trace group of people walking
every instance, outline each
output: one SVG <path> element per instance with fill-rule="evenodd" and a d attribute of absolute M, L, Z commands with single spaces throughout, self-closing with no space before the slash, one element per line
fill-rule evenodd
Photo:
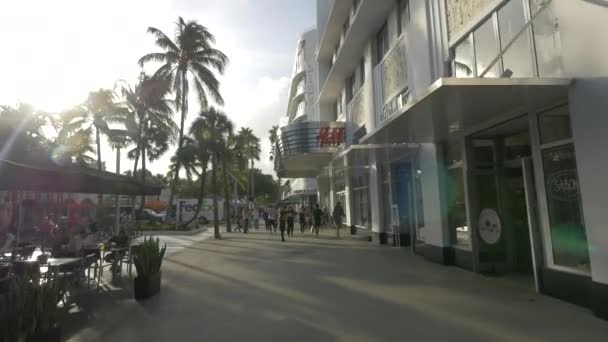
<path fill-rule="evenodd" d="M 328 211 L 320 209 L 318 203 L 313 207 L 301 207 L 297 212 L 292 206 L 275 208 L 272 205 L 263 211 L 263 217 L 265 222 L 266 230 L 272 233 L 277 231 L 277 227 L 281 235 L 281 241 L 285 241 L 285 232 L 289 236 L 294 237 L 294 227 L 297 219 L 300 230 L 300 234 L 303 236 L 308 228 L 318 239 L 320 229 L 323 224 L 329 223 L 330 220 Z M 337 232 L 338 238 L 342 222 L 342 217 L 344 217 L 344 211 L 340 202 L 337 203 L 331 216 Z"/>

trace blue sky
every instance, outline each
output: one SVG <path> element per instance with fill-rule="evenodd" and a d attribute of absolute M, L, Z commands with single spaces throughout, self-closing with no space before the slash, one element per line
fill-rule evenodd
<path fill-rule="evenodd" d="M 218 48 L 222 49 L 231 59 L 231 63 L 222 79 L 222 92 L 226 102 L 225 110 L 238 126 L 251 126 L 263 142 L 263 157 L 258 166 L 266 172 L 271 172 L 271 165 L 267 160 L 268 152 L 267 131 L 284 114 L 288 79 L 291 72 L 296 46 L 299 34 L 315 26 L 315 0 L 116 0 L 94 1 L 70 0 L 21 0 L 0 2 L 0 30 L 5 52 L 0 55 L 0 63 L 3 67 L 0 85 L 0 104 L 13 104 L 27 102 L 41 109 L 56 111 L 73 106 L 84 100 L 90 90 L 113 87 L 116 80 L 134 81 L 140 71 L 136 63 L 143 54 L 156 50 L 152 37 L 146 34 L 147 26 L 154 26 L 168 33 L 173 33 L 173 25 L 178 15 L 190 20 L 196 20 L 207 27 L 216 35 Z M 153 172 L 166 172 L 168 155 L 150 166 Z M 114 170 L 113 152 L 106 146 L 103 151 L 108 170 Z M 196 106 L 191 106 L 188 122 L 196 116 Z M 124 160 L 123 170 L 131 163 Z"/>

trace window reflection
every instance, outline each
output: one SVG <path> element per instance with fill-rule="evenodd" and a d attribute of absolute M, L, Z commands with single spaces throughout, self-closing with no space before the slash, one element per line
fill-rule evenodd
<path fill-rule="evenodd" d="M 529 32 L 525 30 L 503 55 L 504 71 L 503 75 L 507 75 L 510 77 L 532 77 L 534 72 L 533 69 L 531 47 Z M 498 11 L 498 16 L 501 45 L 501 49 L 505 50 L 506 46 L 512 41 L 525 24 L 525 19 L 524 4 L 522 0 L 511 0 Z"/>
<path fill-rule="evenodd" d="M 474 62 L 473 47 L 471 43 L 471 37 L 470 35 L 456 47 L 455 52 L 454 69 L 454 73 L 456 77 L 474 77 Z"/>
<path fill-rule="evenodd" d="M 499 54 L 499 48 L 494 27 L 494 22 L 491 17 L 474 32 L 475 50 L 477 59 L 476 63 L 479 77 L 490 64 Z M 483 77 L 496 77 L 500 76 L 499 67 L 498 63 L 495 64 Z"/>
<path fill-rule="evenodd" d="M 538 15 L 532 25 L 534 40 L 536 51 L 538 69 L 540 77 L 560 77 L 564 74 L 561 53 L 561 40 L 558 28 L 557 18 L 552 12 L 552 8 L 548 8 Z M 533 15 L 538 9 L 537 0 L 532 0 L 531 6 Z"/>

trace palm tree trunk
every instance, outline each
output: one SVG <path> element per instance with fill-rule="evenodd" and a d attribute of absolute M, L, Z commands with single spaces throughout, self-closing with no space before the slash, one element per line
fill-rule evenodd
<path fill-rule="evenodd" d="M 212 170 L 213 204 L 214 226 L 214 235 L 216 239 L 221 239 L 219 228 L 219 221 L 218 217 L 219 215 L 218 211 L 217 188 L 217 158 L 216 153 L 212 153 Z"/>
<path fill-rule="evenodd" d="M 197 207 L 194 214 L 191 219 L 190 219 L 186 222 L 182 223 L 179 228 L 184 228 L 191 224 L 193 221 L 198 219 L 198 215 L 199 215 L 202 209 L 203 202 L 205 191 L 206 180 L 207 168 L 205 165 L 202 170 L 201 175 L 199 179 L 200 181 L 199 190 L 199 194 L 197 203 Z"/>
<path fill-rule="evenodd" d="M 230 202 L 231 201 L 230 196 L 230 192 L 228 180 L 227 159 L 225 154 L 222 160 L 223 181 L 224 195 L 224 201 L 225 205 L 224 214 L 226 218 L 226 229 L 228 233 L 232 232 L 231 227 Z"/>
<path fill-rule="evenodd" d="M 254 166 L 254 160 L 252 157 L 249 173 L 250 171 L 251 187 L 251 196 L 253 200 L 254 202 L 255 200 L 255 179 L 253 170 Z"/>
<path fill-rule="evenodd" d="M 182 149 L 183 144 L 184 132 L 185 118 L 187 114 L 187 103 L 186 105 L 187 97 L 186 90 L 187 76 L 186 72 L 182 72 L 182 89 L 181 110 L 180 131 L 178 145 L 178 151 Z M 170 196 L 168 206 L 168 211 L 172 209 L 174 199 L 175 191 L 179 177 L 179 173 L 181 166 L 181 161 L 177 157 L 175 174 L 172 181 L 171 188 Z M 175 212 L 175 218 L 177 221 L 177 212 Z M 167 214 L 167 219 L 169 216 Z"/>
<path fill-rule="evenodd" d="M 102 171 L 101 150 L 100 136 L 100 132 L 98 127 L 95 127 L 96 133 L 96 138 L 97 158 L 97 167 L 98 171 Z M 103 201 L 103 196 L 100 192 L 98 195 L 98 205 L 101 205 Z"/>
<path fill-rule="evenodd" d="M 143 149 L 142 150 L 142 156 L 141 154 L 142 162 L 142 171 L 141 182 L 144 187 L 145 187 L 146 177 L 146 152 L 145 148 Z M 140 210 L 144 210 L 145 200 L 145 194 L 142 193 L 141 198 L 140 206 Z"/>

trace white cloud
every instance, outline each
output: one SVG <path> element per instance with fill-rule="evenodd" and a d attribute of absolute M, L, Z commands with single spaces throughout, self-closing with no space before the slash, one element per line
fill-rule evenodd
<path fill-rule="evenodd" d="M 243 89 L 243 87 L 227 85 L 227 95 L 231 92 L 237 92 L 241 94 L 240 96 L 230 96 L 235 101 L 231 101 L 226 104 L 226 111 L 238 127 L 250 127 L 261 140 L 262 149 L 260 161 L 255 165 L 264 171 L 262 172 L 274 174 L 273 169 L 273 164 L 269 161 L 270 145 L 268 139 L 269 135 L 268 132 L 273 125 L 277 125 L 280 118 L 285 114 L 289 83 L 289 79 L 285 77 L 274 79 L 267 77 L 260 78 L 255 87 L 251 89 Z"/>

